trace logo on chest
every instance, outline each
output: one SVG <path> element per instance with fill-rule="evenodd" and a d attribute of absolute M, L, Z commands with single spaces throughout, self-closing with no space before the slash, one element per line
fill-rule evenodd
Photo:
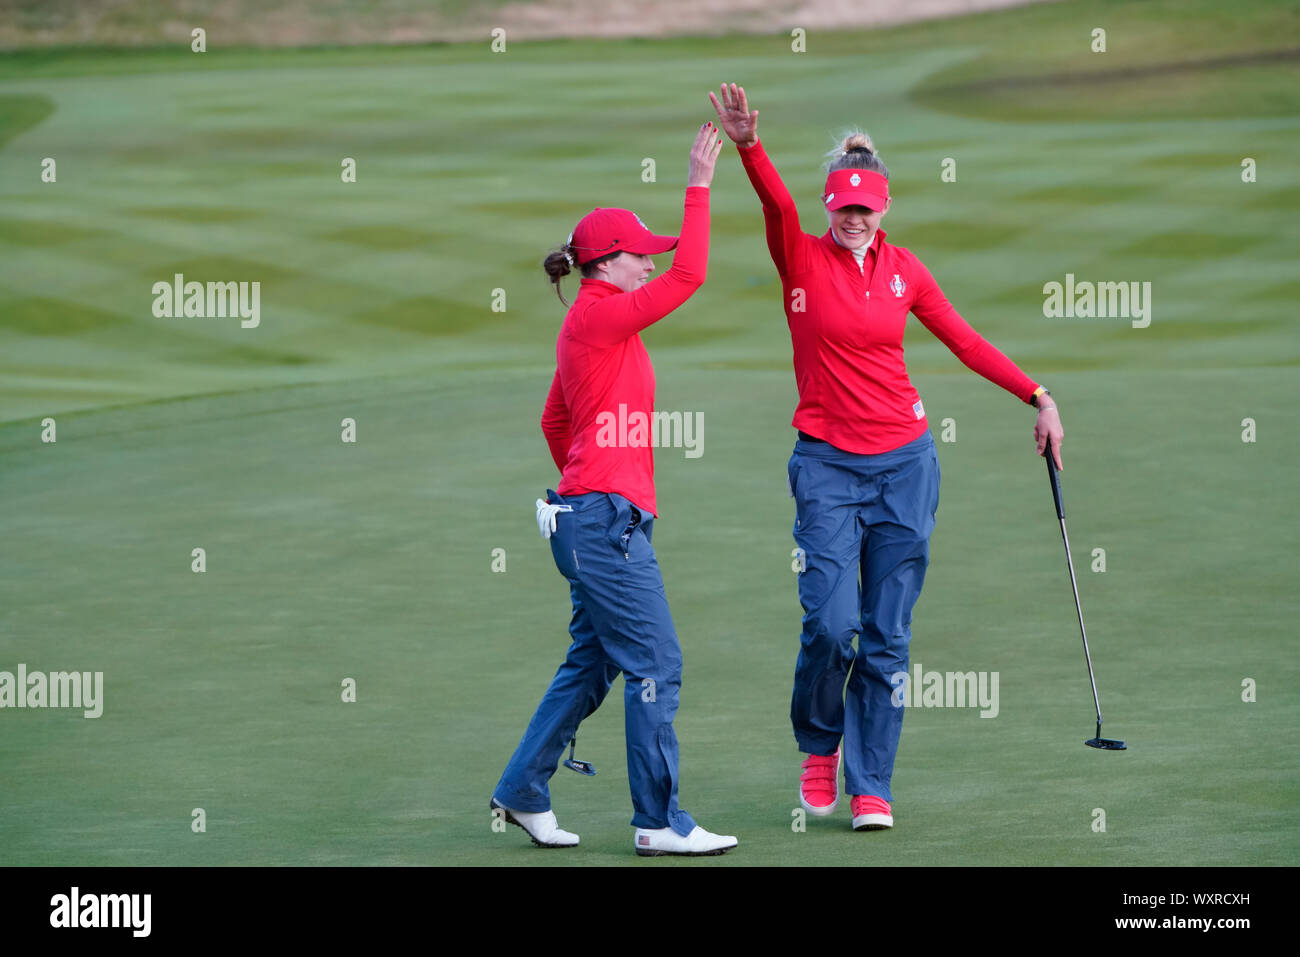
<path fill-rule="evenodd" d="M 895 273 L 888 286 L 896 298 L 902 298 L 905 292 L 907 287 L 906 283 L 899 274 Z"/>

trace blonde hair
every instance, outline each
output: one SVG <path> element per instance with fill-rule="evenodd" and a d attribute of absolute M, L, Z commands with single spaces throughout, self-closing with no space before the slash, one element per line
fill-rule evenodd
<path fill-rule="evenodd" d="M 826 154 L 828 161 L 825 168 L 828 174 L 841 169 L 862 169 L 881 173 L 887 180 L 889 176 L 887 168 L 880 160 L 870 137 L 864 130 L 850 130 L 842 136 L 838 144 Z"/>

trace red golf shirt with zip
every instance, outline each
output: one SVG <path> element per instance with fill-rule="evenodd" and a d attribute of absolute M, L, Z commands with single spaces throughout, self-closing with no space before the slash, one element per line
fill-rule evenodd
<path fill-rule="evenodd" d="M 920 398 L 906 372 L 902 342 L 909 310 L 968 367 L 1028 403 L 1037 387 L 1012 361 L 983 338 L 955 311 L 926 267 L 909 250 L 886 243 L 886 231 L 878 227 L 860 268 L 853 253 L 837 243 L 829 229 L 820 238 L 801 231 L 796 206 L 761 143 L 738 150 L 745 170 L 762 203 L 768 247 L 782 281 L 784 306 L 790 330 L 799 400 L 791 425 L 852 454 L 875 454 L 890 451 L 918 438 L 929 428 Z"/>
<path fill-rule="evenodd" d="M 650 359 L 638 332 L 682 305 L 705 281 L 709 235 L 709 188 L 688 186 L 685 193 L 683 222 L 673 262 L 667 272 L 629 293 L 604 280 L 583 277 L 577 297 L 566 315 L 557 340 L 555 372 L 540 424 L 562 478 L 557 490 L 560 495 L 578 495 L 590 492 L 616 493 L 657 518 L 651 432 L 638 433 L 635 427 L 638 414 L 653 422 L 655 378 Z"/>

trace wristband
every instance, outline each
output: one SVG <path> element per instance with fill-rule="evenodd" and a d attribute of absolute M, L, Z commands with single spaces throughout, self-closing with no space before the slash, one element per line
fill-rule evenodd
<path fill-rule="evenodd" d="M 1039 386 L 1032 395 L 1029 403 L 1036 408 L 1039 408 L 1039 400 L 1042 395 L 1046 395 L 1050 396 L 1052 393 L 1044 387 Z"/>

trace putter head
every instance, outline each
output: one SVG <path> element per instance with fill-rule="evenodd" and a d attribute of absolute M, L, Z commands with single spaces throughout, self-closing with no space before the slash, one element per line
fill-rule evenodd
<path fill-rule="evenodd" d="M 588 776 L 595 776 L 596 770 L 591 763 L 580 760 L 575 758 L 576 738 L 576 734 L 571 736 L 569 756 L 562 762 L 564 766 L 578 773 Z"/>
<path fill-rule="evenodd" d="M 1098 749 L 1107 750 L 1127 750 L 1126 744 L 1123 740 L 1107 739 L 1101 737 L 1101 733 L 1102 721 L 1099 712 L 1096 728 L 1096 737 L 1085 741 L 1085 745 Z"/>
<path fill-rule="evenodd" d="M 588 776 L 595 776 L 596 770 L 592 764 L 570 757 L 563 760 L 563 765 L 581 774 Z"/>

